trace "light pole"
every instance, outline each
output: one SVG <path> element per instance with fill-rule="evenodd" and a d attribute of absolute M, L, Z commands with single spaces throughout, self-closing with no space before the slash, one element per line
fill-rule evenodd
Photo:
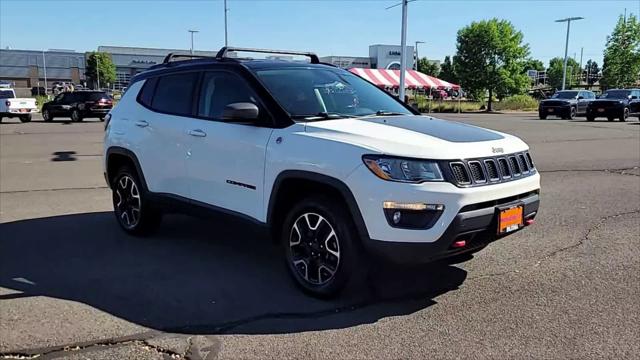
<path fill-rule="evenodd" d="M 415 41 L 415 56 L 416 58 L 414 66 L 414 70 L 418 70 L 419 55 L 418 54 L 418 44 L 423 44 L 426 42 L 422 41 Z"/>
<path fill-rule="evenodd" d="M 407 19 L 408 3 L 416 0 L 402 0 L 402 2 L 385 8 L 388 10 L 402 4 L 402 16 L 401 39 L 401 64 L 399 84 L 399 99 L 404 102 L 405 100 L 405 82 L 406 60 L 406 41 L 407 23 Z"/>
<path fill-rule="evenodd" d="M 225 35 L 225 47 L 228 46 L 228 32 L 227 15 L 229 8 L 228 10 L 227 4 L 227 0 L 224 0 L 224 17 Z"/>
<path fill-rule="evenodd" d="M 571 17 L 569 18 L 561 19 L 554 21 L 557 22 L 567 22 L 567 29 L 565 47 L 565 51 L 563 69 L 563 73 L 562 90 L 565 90 L 566 79 L 567 63 L 568 59 L 567 55 L 568 51 L 568 47 L 570 28 L 571 21 L 581 20 L 585 18 L 581 17 Z"/>
<path fill-rule="evenodd" d="M 190 32 L 191 39 L 191 43 L 190 54 L 194 55 L 194 33 L 198 33 L 200 31 L 196 30 L 188 30 L 189 34 Z"/>
<path fill-rule="evenodd" d="M 42 52 L 43 62 L 44 77 L 45 97 L 47 94 L 47 88 L 48 90 L 47 81 L 46 64 L 45 53 L 44 49 Z"/>

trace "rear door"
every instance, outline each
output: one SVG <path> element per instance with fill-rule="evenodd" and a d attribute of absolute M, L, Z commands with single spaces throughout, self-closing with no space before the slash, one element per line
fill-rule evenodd
<path fill-rule="evenodd" d="M 187 170 L 192 198 L 197 201 L 243 214 L 259 220 L 263 217 L 263 189 L 266 148 L 273 129 L 269 127 L 271 119 L 252 89 L 238 74 L 221 70 L 204 72 L 201 81 L 196 117 L 190 120 L 186 129 L 190 136 L 189 149 L 187 153 Z M 251 102 L 258 106 L 261 116 L 258 122 L 247 123 L 243 122 L 228 122 L 221 119 L 222 112 L 226 105 L 240 102 Z"/>
<path fill-rule="evenodd" d="M 187 72 L 163 75 L 155 78 L 147 79 L 137 99 L 139 104 L 138 111 L 132 114 L 131 122 L 132 142 L 135 146 L 135 152 L 138 156 L 149 190 L 158 193 L 177 195 L 186 198 L 190 197 L 186 176 L 185 161 L 187 136 L 185 132 L 185 127 L 192 112 L 194 91 L 195 86 L 198 76 L 197 72 Z"/>
<path fill-rule="evenodd" d="M 580 91 L 578 97 L 577 114 L 582 114 L 586 113 L 587 104 L 589 103 L 589 95 L 587 91 Z"/>

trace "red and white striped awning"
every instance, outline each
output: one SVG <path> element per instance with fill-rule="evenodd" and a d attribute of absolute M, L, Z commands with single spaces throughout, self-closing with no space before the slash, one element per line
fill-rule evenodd
<path fill-rule="evenodd" d="M 386 87 L 395 88 L 399 87 L 400 70 L 373 69 L 357 68 L 351 68 L 349 71 L 381 87 Z M 406 70 L 405 75 L 405 83 L 406 88 L 421 88 L 428 89 L 432 88 L 443 89 L 459 89 L 460 86 L 425 74 L 414 70 Z"/>

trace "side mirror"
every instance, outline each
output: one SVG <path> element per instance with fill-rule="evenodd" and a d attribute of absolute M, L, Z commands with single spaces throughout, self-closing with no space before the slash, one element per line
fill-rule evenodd
<path fill-rule="evenodd" d="M 630 99 L 634 100 L 632 99 L 638 99 L 638 96 L 632 95 L 634 96 L 630 96 Z"/>
<path fill-rule="evenodd" d="M 223 111 L 222 118 L 223 120 L 243 122 L 250 122 L 257 119 L 259 114 L 259 109 L 255 104 L 247 102 L 240 102 L 238 103 L 233 103 L 226 105 Z"/>
<path fill-rule="evenodd" d="M 578 96 L 577 99 L 580 100 L 584 99 L 584 96 Z"/>

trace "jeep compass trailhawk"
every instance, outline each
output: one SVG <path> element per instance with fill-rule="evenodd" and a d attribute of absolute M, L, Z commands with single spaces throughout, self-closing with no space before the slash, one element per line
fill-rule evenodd
<path fill-rule="evenodd" d="M 193 58 L 189 55 L 169 54 L 164 62 L 134 77 L 122 99 L 107 117 L 104 154 L 105 177 L 112 190 L 115 217 L 126 233 L 146 234 L 159 224 L 163 212 L 179 209 L 205 211 L 237 217 L 269 228 L 274 238 L 281 244 L 289 271 L 299 286 L 315 296 L 330 296 L 341 290 L 368 254 L 372 260 L 384 258 L 404 264 L 426 262 L 479 249 L 532 223 L 538 211 L 540 179 L 527 145 L 517 137 L 469 125 L 423 116 L 391 95 L 346 70 L 320 63 L 315 54 L 223 47 L 215 58 Z M 280 53 L 309 57 L 310 62 L 265 60 L 226 57 L 229 52 Z"/>

